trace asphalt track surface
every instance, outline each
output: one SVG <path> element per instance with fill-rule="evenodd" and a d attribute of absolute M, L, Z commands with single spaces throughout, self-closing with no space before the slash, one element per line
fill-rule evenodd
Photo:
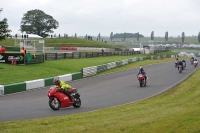
<path fill-rule="evenodd" d="M 168 63 L 164 63 L 145 66 L 144 67 L 148 77 L 149 77 L 148 82 L 146 87 L 140 87 L 138 81 L 136 77 L 138 70 L 138 68 L 102 75 L 89 78 L 82 79 L 74 81 L 68 82 L 73 87 L 77 88 L 81 96 L 82 104 L 80 108 L 69 107 L 54 111 L 49 107 L 48 102 L 47 92 L 50 87 L 46 87 L 35 90 L 18 93 L 4 96 L 0 96 L 0 122 L 4 121 L 8 121 L 29 119 L 40 118 L 64 115 L 92 111 L 124 104 L 134 102 L 145 98 L 150 97 L 163 91 L 169 88 L 186 77 L 190 74 L 196 69 L 191 64 L 187 64 L 186 69 L 180 73 L 178 71 L 174 66 L 173 62 Z M 186 62 L 189 63 L 189 61 Z"/>

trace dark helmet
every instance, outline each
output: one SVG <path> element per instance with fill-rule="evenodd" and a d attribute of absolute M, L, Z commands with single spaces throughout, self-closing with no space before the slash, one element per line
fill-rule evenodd
<path fill-rule="evenodd" d="M 143 71 L 143 67 L 141 65 L 140 70 L 141 71 Z"/>
<path fill-rule="evenodd" d="M 55 85 L 59 85 L 60 83 L 59 77 L 55 77 L 53 80 L 53 82 Z"/>

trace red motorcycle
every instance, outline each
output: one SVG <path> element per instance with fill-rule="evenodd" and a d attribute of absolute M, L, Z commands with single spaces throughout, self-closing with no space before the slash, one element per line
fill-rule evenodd
<path fill-rule="evenodd" d="M 175 60 L 174 62 L 175 64 L 176 69 L 178 65 L 178 61 Z"/>
<path fill-rule="evenodd" d="M 137 77 L 139 81 L 140 87 L 146 86 L 147 81 L 145 82 L 145 78 L 143 74 L 139 74 Z M 148 80 L 146 79 L 146 80 Z"/>
<path fill-rule="evenodd" d="M 73 106 L 73 107 L 78 108 L 82 105 L 81 104 L 80 94 L 78 93 L 76 88 L 73 88 L 69 89 L 69 91 L 71 95 L 74 99 L 74 101 L 73 101 L 66 95 L 62 92 L 60 91 L 56 91 L 56 86 L 52 87 L 51 87 L 48 92 L 49 101 L 49 105 L 51 108 L 51 109 L 55 110 L 59 110 L 61 108 Z"/>
<path fill-rule="evenodd" d="M 198 61 L 194 61 L 193 65 L 195 66 L 193 67 L 196 67 L 198 63 Z"/>

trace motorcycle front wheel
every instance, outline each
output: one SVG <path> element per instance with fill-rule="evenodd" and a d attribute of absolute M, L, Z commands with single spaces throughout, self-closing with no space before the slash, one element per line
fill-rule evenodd
<path fill-rule="evenodd" d="M 58 100 L 55 104 L 54 99 L 55 98 L 50 98 L 49 101 L 49 105 L 51 109 L 55 110 L 59 110 L 60 108 L 60 102 Z"/>
<path fill-rule="evenodd" d="M 141 88 L 143 85 L 142 79 L 140 82 L 139 80 L 140 86 Z"/>

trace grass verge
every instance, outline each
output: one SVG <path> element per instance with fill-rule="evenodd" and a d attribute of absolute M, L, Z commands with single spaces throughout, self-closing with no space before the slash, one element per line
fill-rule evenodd
<path fill-rule="evenodd" d="M 200 69 L 199 69 L 187 79 L 182 83 L 178 84 L 177 86 L 170 90 L 154 97 L 144 100 L 137 102 L 111 108 L 102 109 L 97 111 L 56 117 L 44 118 L 39 119 L 18 121 L 8 122 L 0 122 L 0 128 L 2 133 L 35 133 L 33 132 L 52 133 L 68 132 L 79 133 L 81 132 L 86 133 L 118 133 L 122 132 L 131 133 L 139 133 L 143 132 L 154 133 L 156 132 L 169 133 L 177 132 L 186 133 L 190 132 L 195 133 L 200 132 L 200 125 L 199 127 L 200 119 L 200 105 L 199 107 L 200 99 L 200 89 L 199 85 L 200 79 Z M 165 60 L 153 60 L 156 62 Z M 141 61 L 141 63 L 148 62 L 150 61 Z M 166 59 L 167 62 L 170 59 Z M 128 66 L 132 64 L 126 65 Z"/>

